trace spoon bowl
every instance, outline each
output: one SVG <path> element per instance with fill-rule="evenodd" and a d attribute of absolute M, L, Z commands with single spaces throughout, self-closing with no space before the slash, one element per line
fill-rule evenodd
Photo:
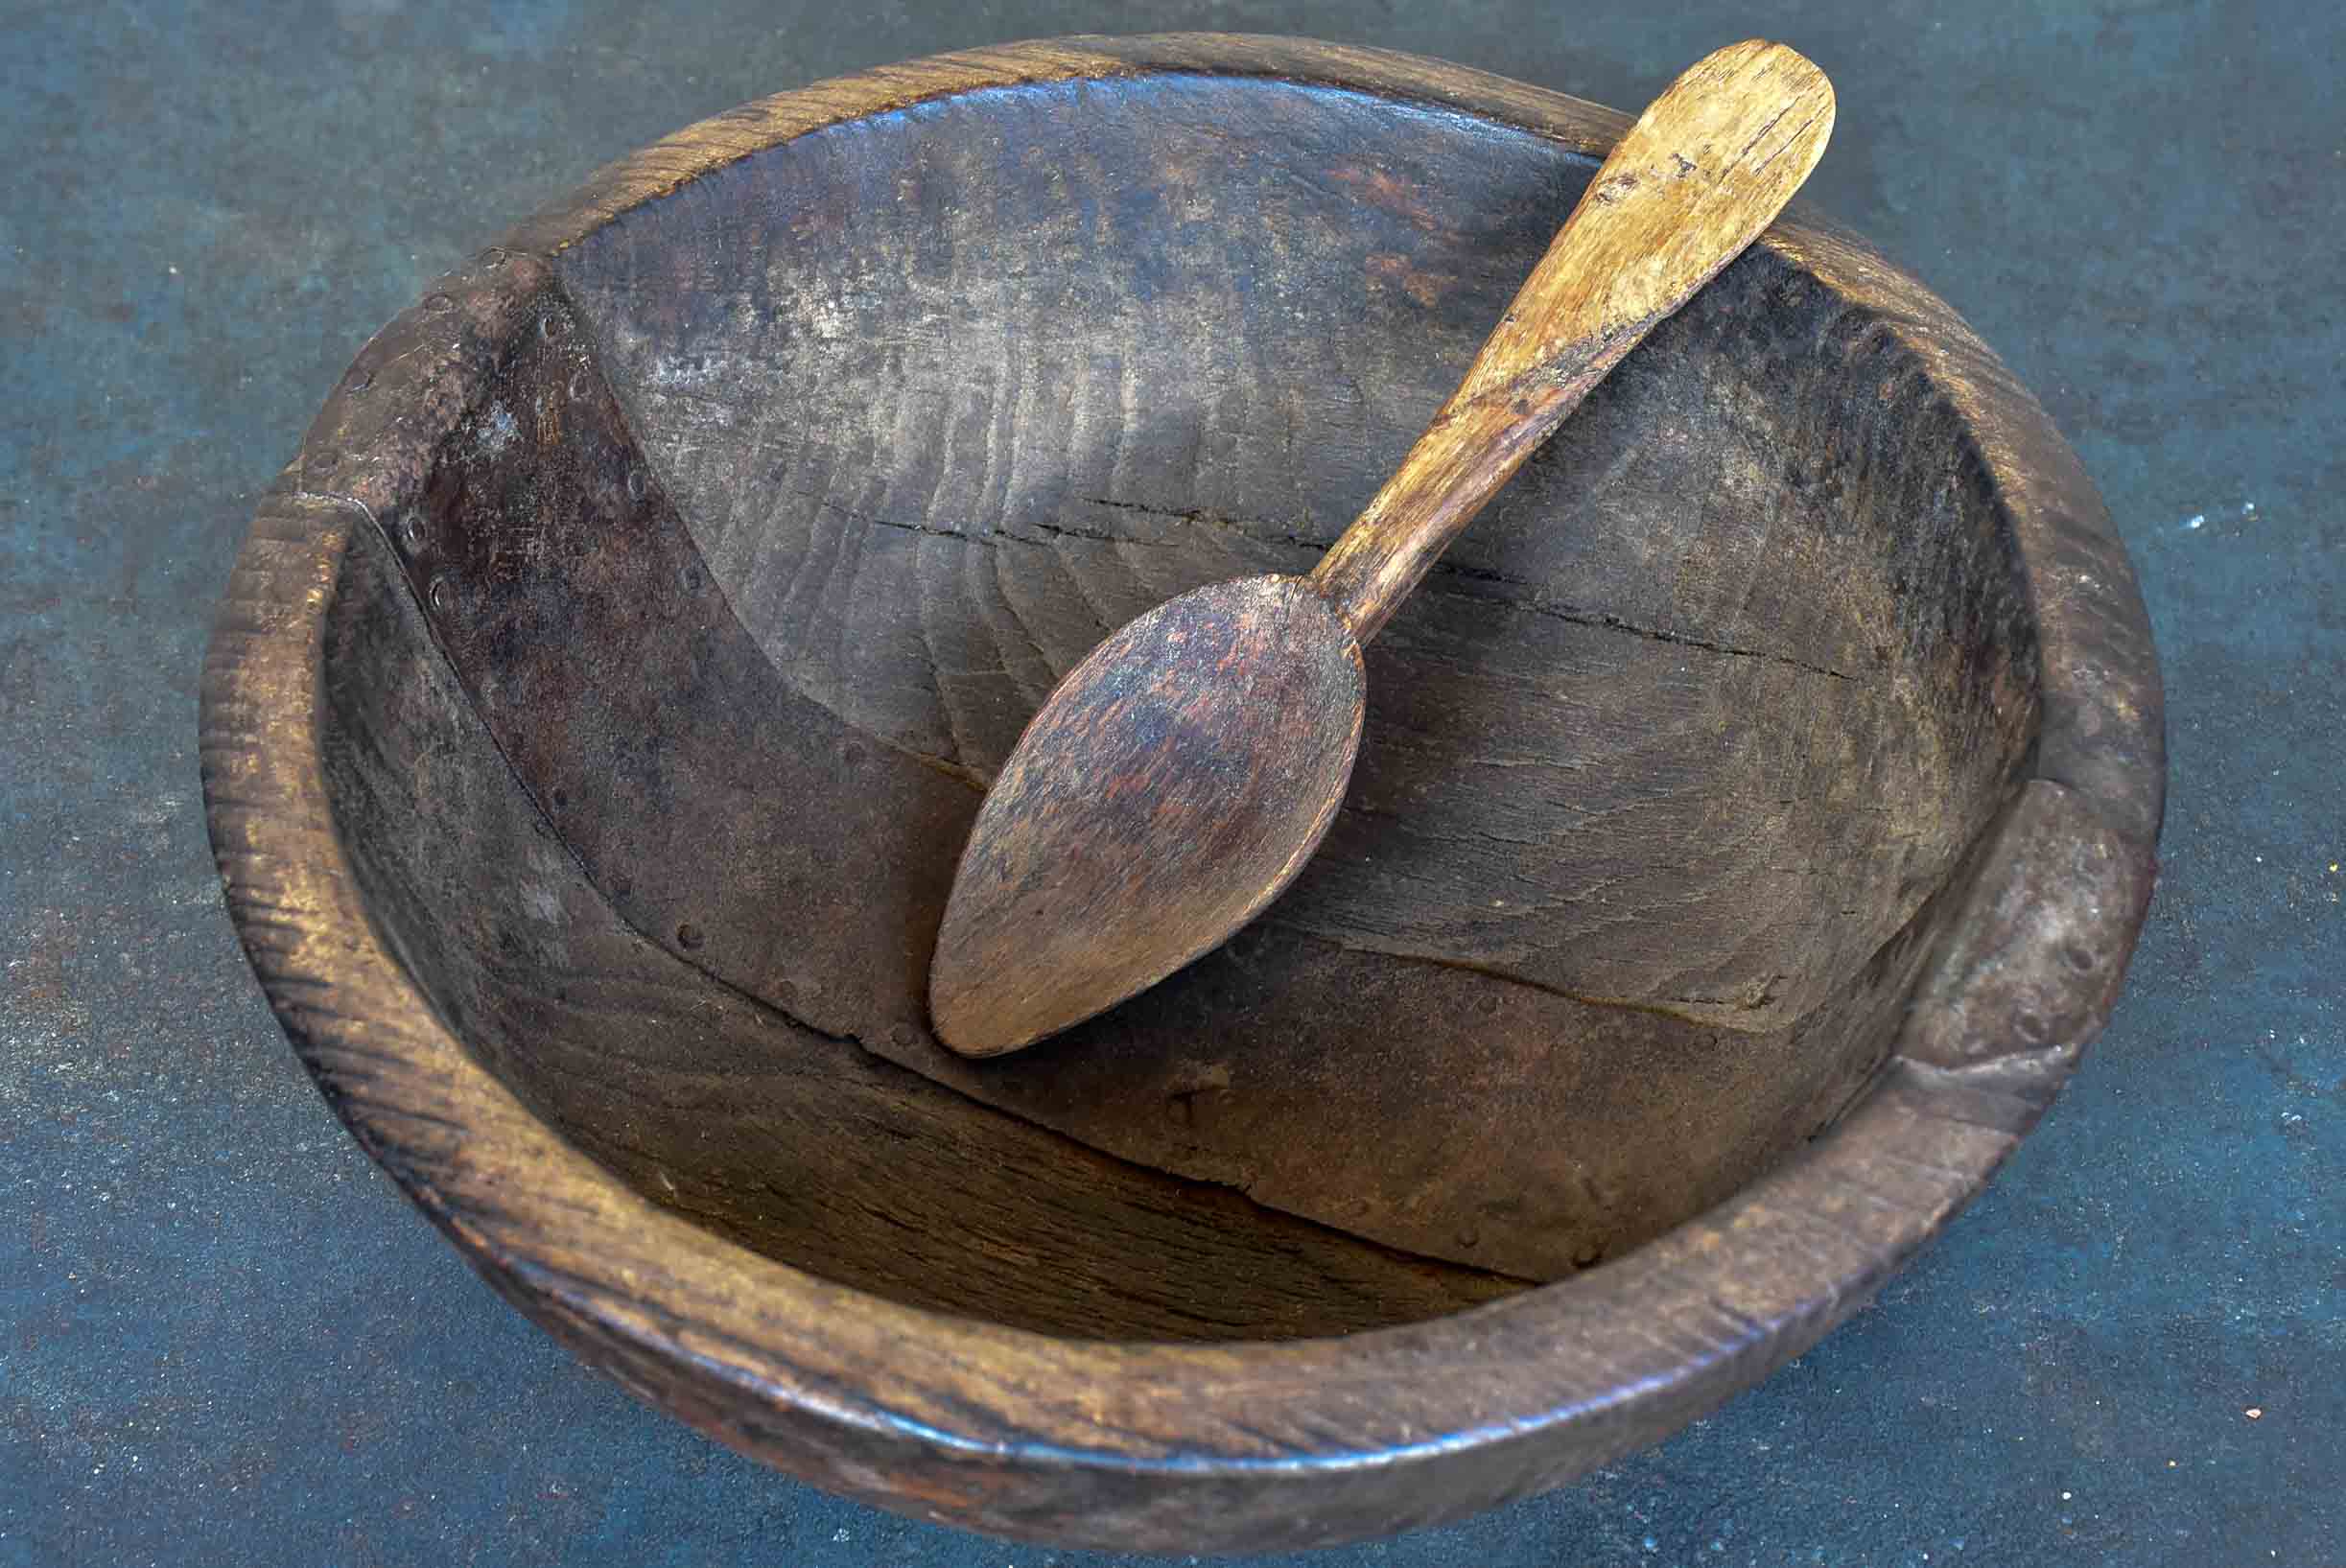
<path fill-rule="evenodd" d="M 1365 692 L 1361 649 L 1347 623 L 1306 580 L 1273 574 L 1197 588 L 1126 624 L 1062 682 L 987 793 L 945 913 L 944 931 L 960 934 L 950 961 L 931 972 L 931 1015 L 943 1039 L 988 1042 L 969 1055 L 997 1055 L 1092 1017 L 1185 965 L 1254 917 L 1292 881 L 1332 823 L 1359 746 Z"/>

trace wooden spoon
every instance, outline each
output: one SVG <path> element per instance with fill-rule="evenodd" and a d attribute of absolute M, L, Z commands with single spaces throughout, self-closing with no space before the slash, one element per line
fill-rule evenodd
<path fill-rule="evenodd" d="M 1616 363 L 1760 235 L 1817 164 L 1833 125 L 1835 97 L 1821 71 L 1794 50 L 1756 39 L 1718 50 L 1677 79 L 1613 150 L 1466 373 L 1402 464 L 1307 577 L 1262 574 L 1183 594 L 1114 633 L 1064 679 L 1030 724 L 982 804 L 949 900 L 930 973 L 931 1021 L 949 1047 L 973 1058 L 1006 1053 L 1096 1015 L 1216 948 L 1285 889 L 1327 831 L 1346 789 L 1362 731 L 1365 689 L 1362 650 L 1466 524 Z"/>

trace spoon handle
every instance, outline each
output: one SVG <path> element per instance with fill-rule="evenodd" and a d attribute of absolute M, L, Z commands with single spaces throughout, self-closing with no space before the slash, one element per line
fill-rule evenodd
<path fill-rule="evenodd" d="M 1689 68 L 1652 103 L 1606 160 L 1451 397 L 1372 501 L 1325 555 L 1309 578 L 1365 645 L 1487 501 L 1623 356 L 1748 246 L 1777 215 L 1820 158 L 1834 120 L 1833 88 L 1816 65 L 1786 46 L 1754 39 L 1721 49 Z"/>

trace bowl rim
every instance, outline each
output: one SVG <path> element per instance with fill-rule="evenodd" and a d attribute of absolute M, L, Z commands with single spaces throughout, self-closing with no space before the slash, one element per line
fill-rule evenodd
<path fill-rule="evenodd" d="M 844 1287 L 713 1236 L 619 1182 L 539 1121 L 448 1032 L 369 916 L 335 826 L 323 766 L 323 626 L 356 534 L 393 519 L 515 334 L 544 322 L 553 255 L 607 223 L 734 161 L 822 128 L 980 90 L 1168 76 L 1242 78 L 1346 90 L 1496 122 L 1601 157 L 1628 118 L 1580 100 L 1419 57 L 1287 38 L 1195 34 L 1055 39 L 933 57 L 782 92 L 690 127 L 613 164 L 435 286 L 364 350 L 261 504 L 220 608 L 201 679 L 200 748 L 208 822 L 230 915 L 273 1010 L 337 1115 L 492 1285 L 590 1363 L 704 1432 L 827 1488 L 967 1528 L 1063 1544 L 1201 1551 L 1320 1545 L 1435 1522 L 1557 1484 L 1673 1431 L 1804 1350 L 1856 1308 L 1979 1190 L 2049 1105 L 2113 1005 L 2149 896 L 2165 787 L 2162 692 L 2147 618 L 2123 548 L 2089 479 L 2033 399 L 1945 304 L 1862 245 L 1797 207 L 1760 242 L 1872 313 L 1954 402 L 1995 494 L 2033 604 L 2042 648 L 2043 729 L 2027 775 L 1984 842 L 1889 1060 L 1866 1092 L 1806 1149 L 1721 1205 L 1593 1272 L 1440 1319 L 1324 1339 L 1189 1345 L 1067 1340 L 931 1312 Z"/>

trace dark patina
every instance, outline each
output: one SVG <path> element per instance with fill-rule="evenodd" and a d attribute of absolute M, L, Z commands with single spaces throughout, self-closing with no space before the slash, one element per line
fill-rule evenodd
<path fill-rule="evenodd" d="M 205 786 L 231 910 L 279 1018 L 351 1129 L 508 1299 L 656 1405 L 824 1486 L 1000 1533 L 1132 1548 L 1273 1548 L 1405 1528 L 1554 1484 L 1678 1426 L 1810 1345 L 1914 1252 L 2016 1146 L 2108 1013 L 2148 896 L 2164 782 L 2158 677 L 2131 573 L 2092 487 L 2031 399 L 1943 305 L 1856 243 L 1803 222 L 1781 226 L 1625 364 L 1383 633 L 1353 797 L 1275 918 L 1148 996 L 997 1071 L 951 1059 L 925 1032 L 927 950 L 981 789 L 1048 687 L 1113 625 L 1199 582 L 1308 565 L 1414 433 L 1622 122 L 1577 102 L 1407 58 L 1309 45 L 1186 38 L 1032 46 L 920 63 L 766 100 L 648 149 L 445 282 L 368 346 L 264 504 L 223 611 L 203 684 Z"/>

